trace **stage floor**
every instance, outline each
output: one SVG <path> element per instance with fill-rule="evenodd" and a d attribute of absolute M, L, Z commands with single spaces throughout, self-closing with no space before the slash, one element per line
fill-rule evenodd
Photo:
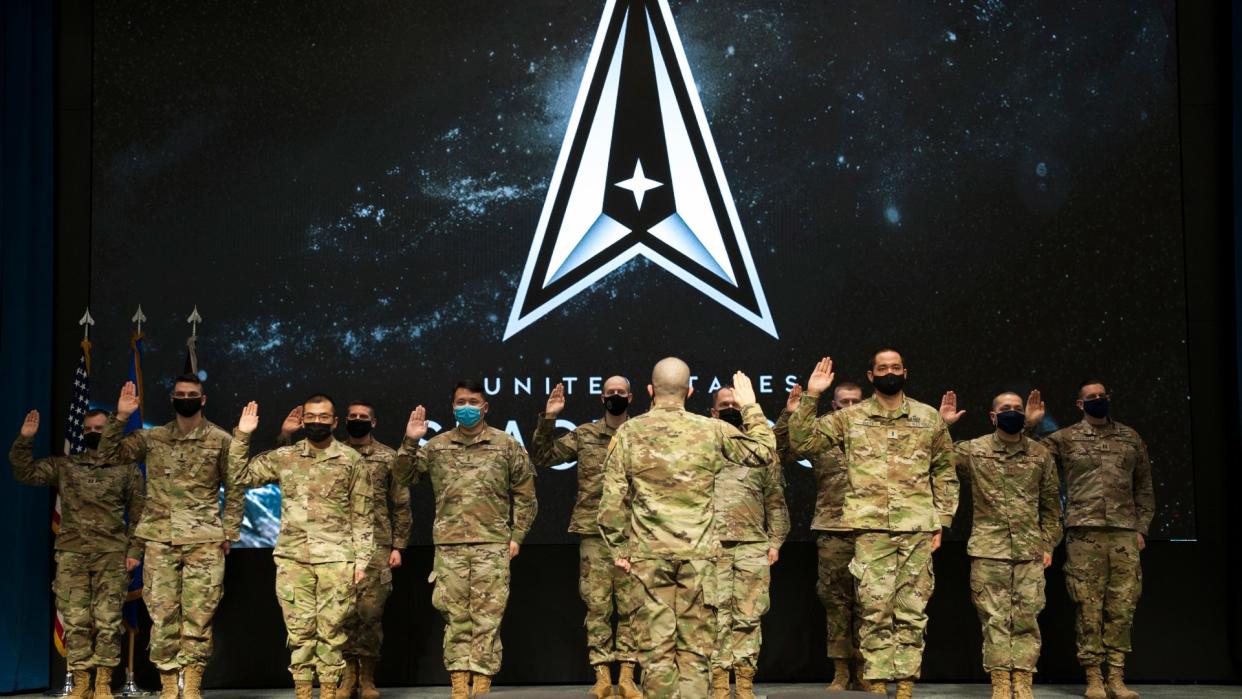
<path fill-rule="evenodd" d="M 1242 686 L 1190 685 L 1142 685 L 1130 684 L 1131 688 L 1140 693 L 1143 699 L 1172 699 L 1233 698 L 1242 697 Z M 985 684 L 930 684 L 919 684 L 914 695 L 919 699 L 935 699 L 990 698 L 990 687 Z M 494 694 L 513 699 L 536 699 L 547 696 L 556 699 L 585 696 L 585 688 L 580 686 L 524 687 L 494 687 Z M 756 694 L 760 697 L 770 695 L 775 699 L 781 694 L 788 693 L 799 699 L 816 694 L 828 698 L 828 693 L 822 691 L 824 685 L 794 684 L 761 684 L 756 685 Z M 213 690 L 204 692 L 205 699 L 289 699 L 292 695 L 292 689 L 277 690 L 265 689 L 261 690 Z M 448 697 L 448 687 L 412 687 L 408 688 L 381 688 L 384 699 L 424 699 Z M 1082 685 L 1035 685 L 1035 697 L 1048 699 L 1082 697 Z M 19 697 L 41 697 L 41 694 L 26 694 Z M 889 697 L 893 695 L 894 689 L 890 684 Z M 840 696 L 866 696 L 849 693 Z"/>

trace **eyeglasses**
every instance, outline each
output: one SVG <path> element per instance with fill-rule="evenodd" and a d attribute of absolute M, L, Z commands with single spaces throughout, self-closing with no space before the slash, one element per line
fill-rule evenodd
<path fill-rule="evenodd" d="M 335 418 L 335 414 L 327 414 L 305 413 L 302 415 L 303 422 L 320 423 L 330 423 Z"/>

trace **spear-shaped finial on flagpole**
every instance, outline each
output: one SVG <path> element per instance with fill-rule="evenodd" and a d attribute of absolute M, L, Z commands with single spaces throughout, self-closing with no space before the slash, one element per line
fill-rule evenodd
<path fill-rule="evenodd" d="M 143 312 L 140 303 L 134 316 L 132 316 L 131 321 L 136 323 L 136 334 L 142 334 L 142 323 L 148 320 Z"/>
<path fill-rule="evenodd" d="M 79 321 L 79 325 L 83 326 L 84 334 L 84 340 L 89 340 L 90 327 L 94 325 L 95 321 L 89 312 L 89 306 Z"/>
<path fill-rule="evenodd" d="M 192 324 L 191 337 L 197 337 L 197 325 L 204 321 L 198 311 L 196 304 L 186 322 Z"/>

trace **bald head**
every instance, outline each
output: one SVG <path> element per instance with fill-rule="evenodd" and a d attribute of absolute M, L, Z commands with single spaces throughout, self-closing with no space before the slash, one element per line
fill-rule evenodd
<path fill-rule="evenodd" d="M 675 397 L 683 400 L 689 395 L 690 370 L 687 364 L 679 358 L 669 357 L 659 361 L 654 367 L 652 375 L 652 389 L 654 397 Z"/>

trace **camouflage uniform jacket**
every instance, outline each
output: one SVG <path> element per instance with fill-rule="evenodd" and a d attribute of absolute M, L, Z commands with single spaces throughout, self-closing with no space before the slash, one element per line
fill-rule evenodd
<path fill-rule="evenodd" d="M 231 438 L 227 432 L 206 420 L 188 433 L 180 433 L 175 421 L 163 426 L 140 430 L 124 435 L 125 423 L 113 416 L 105 426 L 99 449 L 100 456 L 110 463 L 146 462 L 147 488 L 143 516 L 133 535 L 137 538 L 176 545 L 239 540 L 245 493 L 228 486 L 228 451 Z M 220 487 L 225 486 L 225 499 L 222 517 L 220 502 Z"/>
<path fill-rule="evenodd" d="M 229 452 L 230 482 L 239 489 L 252 488 L 275 483 L 281 488 L 281 530 L 273 552 L 274 556 L 310 564 L 353 561 L 357 568 L 366 568 L 374 551 L 371 480 L 358 452 L 334 439 L 325 450 L 314 449 L 306 439 L 249 458 L 250 434 L 235 430 Z"/>
<path fill-rule="evenodd" d="M 532 438 L 531 460 L 536 468 L 545 468 L 575 460 L 578 480 L 577 498 L 571 517 L 568 531 L 582 535 L 599 536 L 597 523 L 599 504 L 603 489 L 603 467 L 608 445 L 615 432 L 602 419 L 580 425 L 574 430 L 558 437 L 554 435 L 555 421 L 542 416 Z"/>
<path fill-rule="evenodd" d="M 816 503 L 811 527 L 813 531 L 839 532 L 848 530 L 843 521 L 845 497 L 849 484 L 844 453 L 840 446 L 824 448 L 812 454 L 803 454 L 795 451 L 789 443 L 788 430 L 789 411 L 783 409 L 773 429 L 776 434 L 778 447 L 784 464 L 805 458 L 811 461 L 817 486 Z"/>
<path fill-rule="evenodd" d="M 1093 426 L 1085 420 L 1047 436 L 1041 442 L 1056 460 L 1066 483 L 1066 527 L 1106 527 L 1128 529 L 1147 535 L 1154 513 L 1155 505 L 1150 461 L 1145 443 L 1134 430 L 1120 423 L 1112 422 L 1102 426 Z"/>
<path fill-rule="evenodd" d="M 946 425 L 936 409 L 905 396 L 900 408 L 891 411 L 883 408 L 874 396 L 856 405 L 815 418 L 817 397 L 804 395 L 798 408 L 789 419 L 790 442 L 796 453 L 812 454 L 840 446 L 847 458 L 849 488 L 846 495 L 842 522 L 848 529 L 903 532 L 922 531 L 931 532 L 950 525 L 958 505 L 959 485 L 955 471 L 953 446 Z"/>
<path fill-rule="evenodd" d="M 534 521 L 537 511 L 533 471 L 526 451 L 516 440 L 503 431 L 488 426 L 476 437 L 467 436 L 457 427 L 435 436 L 421 446 L 406 438 L 398 450 L 393 466 L 394 476 L 398 483 L 409 484 L 429 475 L 436 503 L 436 513 L 433 525 L 433 542 L 439 544 L 522 542 Z"/>
<path fill-rule="evenodd" d="M 972 529 L 966 550 L 969 556 L 1016 561 L 1041 560 L 1044 553 L 1052 553 L 1062 536 L 1059 481 L 1052 457 L 1043 446 L 1024 436 L 1014 444 L 1004 442 L 993 433 L 972 440 L 957 443 L 958 471 L 970 482 L 972 498 Z"/>
<path fill-rule="evenodd" d="M 15 480 L 26 485 L 39 486 L 56 486 L 61 499 L 62 517 L 55 544 L 55 550 L 83 553 L 126 552 L 127 558 L 142 559 L 143 543 L 131 536 L 142 514 L 144 505 L 144 488 L 143 477 L 137 465 L 114 466 L 97 456 L 93 457 L 84 452 L 68 456 L 50 456 L 33 461 L 33 439 L 19 435 L 11 447 L 9 456 Z"/>
<path fill-rule="evenodd" d="M 749 405 L 742 411 L 745 433 L 722 421 L 672 408 L 654 407 L 650 412 L 630 419 L 618 429 L 608 449 L 598 527 L 615 558 L 692 560 L 716 558 L 720 550 L 714 515 L 713 500 L 717 474 L 731 462 L 749 468 L 766 468 L 775 458 L 775 439 L 758 405 Z"/>
<path fill-rule="evenodd" d="M 391 468 L 397 455 L 394 449 L 372 439 L 370 443 L 362 445 L 349 445 L 362 456 L 362 463 L 369 472 L 374 500 L 373 514 L 374 542 L 377 548 L 401 549 L 406 547 L 412 529 L 412 516 L 410 504 L 410 493 L 408 487 L 397 482 Z"/>
<path fill-rule="evenodd" d="M 728 542 L 768 542 L 769 549 L 780 549 L 790 530 L 790 518 L 784 495 L 784 479 L 780 460 L 773 459 L 765 468 L 751 468 L 731 463 L 727 464 L 716 476 L 714 506 L 720 540 Z"/>

